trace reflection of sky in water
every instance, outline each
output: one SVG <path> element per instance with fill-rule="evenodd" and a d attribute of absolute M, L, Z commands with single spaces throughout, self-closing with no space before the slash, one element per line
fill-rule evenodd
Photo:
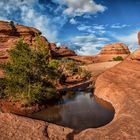
<path fill-rule="evenodd" d="M 80 92 L 78 95 L 73 98 L 69 99 L 65 96 L 64 99 L 64 103 L 66 104 L 62 104 L 51 106 L 44 110 L 34 114 L 33 117 L 48 121 L 61 125 L 68 127 L 79 129 L 89 128 L 92 127 L 96 127 L 104 125 L 111 121 L 113 117 L 114 113 L 114 111 L 109 110 L 103 107 L 97 103 L 96 102 L 93 96 L 92 98 L 90 93 L 84 93 Z M 65 101 L 66 99 L 66 103 Z"/>

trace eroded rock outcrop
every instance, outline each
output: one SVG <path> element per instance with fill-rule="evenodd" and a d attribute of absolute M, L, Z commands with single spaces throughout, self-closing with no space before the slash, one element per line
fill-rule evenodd
<path fill-rule="evenodd" d="M 39 34 L 40 36 L 41 32 L 40 31 L 34 28 L 24 26 L 20 25 L 16 25 L 14 31 L 13 29 L 9 22 L 0 21 L 0 60 L 3 61 L 7 60 L 8 56 L 7 50 L 11 48 L 19 39 L 21 37 L 23 37 L 26 42 L 31 46 L 34 45 L 35 39 L 35 34 Z"/>
<path fill-rule="evenodd" d="M 130 52 L 128 48 L 125 44 L 117 42 L 118 43 L 114 43 L 106 45 L 102 48 L 100 54 L 105 55 L 116 54 L 114 55 L 126 54 L 130 54 Z"/>
<path fill-rule="evenodd" d="M 38 30 L 32 27 L 29 27 L 21 25 L 14 25 L 14 28 L 9 22 L 1 21 L 0 22 L 0 62 L 6 61 L 8 57 L 8 55 L 7 50 L 11 48 L 11 47 L 15 45 L 15 44 L 21 37 L 24 38 L 25 42 L 29 44 L 30 47 L 34 46 L 35 42 L 35 36 L 36 34 L 40 35 L 42 40 L 47 48 L 51 51 L 52 55 L 52 57 L 60 57 L 71 56 L 76 55 L 74 51 L 72 51 L 69 49 L 65 47 L 59 47 L 59 48 L 53 43 L 49 43 L 47 39 L 43 36 L 41 36 L 41 32 Z"/>
<path fill-rule="evenodd" d="M 76 53 L 75 52 L 71 50 L 66 47 L 61 46 L 63 47 L 57 47 L 55 43 L 50 43 L 51 53 L 54 58 L 61 57 L 75 56 L 76 56 Z"/>
<path fill-rule="evenodd" d="M 116 43 L 108 44 L 104 46 L 101 50 L 101 51 L 97 56 L 99 62 L 108 61 L 112 61 L 114 57 L 115 59 L 117 56 L 121 56 L 122 58 L 126 58 L 130 53 L 129 49 L 128 48 L 125 44 L 118 42 Z"/>

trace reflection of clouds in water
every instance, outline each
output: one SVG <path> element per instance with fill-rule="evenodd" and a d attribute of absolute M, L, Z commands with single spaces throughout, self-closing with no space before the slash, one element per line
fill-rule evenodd
<path fill-rule="evenodd" d="M 108 110 L 97 103 L 91 93 L 84 93 L 80 92 L 82 93 L 77 94 L 77 96 L 69 101 L 68 100 L 70 99 L 64 99 L 67 100 L 66 104 L 60 104 L 50 107 L 43 111 L 35 114 L 37 116 L 42 119 L 45 118 L 45 120 L 49 119 L 54 123 L 68 127 L 75 128 L 79 129 L 79 128 L 83 129 L 85 128 L 101 126 L 109 122 L 113 119 L 114 112 Z"/>

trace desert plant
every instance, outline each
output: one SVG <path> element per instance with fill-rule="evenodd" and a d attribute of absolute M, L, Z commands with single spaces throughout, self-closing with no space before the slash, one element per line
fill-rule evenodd
<path fill-rule="evenodd" d="M 1 78 L 0 79 L 0 98 L 6 97 L 5 96 L 5 95 L 4 91 L 6 83 L 4 82 L 6 82 L 5 79 Z"/>
<path fill-rule="evenodd" d="M 36 36 L 36 42 L 34 47 L 30 48 L 28 44 L 25 43 L 23 39 L 20 39 L 14 47 L 10 50 L 9 51 L 9 61 L 5 64 L 1 64 L 1 68 L 3 68 L 5 72 L 5 79 L 6 83 L 4 87 L 0 90 L 0 92 L 5 94 L 8 97 L 12 97 L 13 99 L 17 99 L 26 100 L 26 102 L 31 103 L 38 103 L 44 100 L 52 98 L 56 93 L 55 87 L 54 87 L 52 79 L 52 76 L 56 75 L 60 72 L 57 71 L 57 64 L 53 62 L 50 62 L 49 57 L 50 59 L 50 54 L 48 49 L 45 46 L 41 40 L 40 36 Z"/>
<path fill-rule="evenodd" d="M 88 78 L 91 77 L 91 73 L 85 69 L 81 67 L 79 67 L 78 72 L 78 74 L 82 77 Z"/>
<path fill-rule="evenodd" d="M 9 23 L 12 29 L 12 30 L 14 33 L 17 32 L 17 31 L 14 21 L 10 21 Z"/>
<path fill-rule="evenodd" d="M 79 66 L 81 66 L 81 63 L 74 60 L 66 59 L 68 58 L 63 58 L 60 62 L 61 69 L 62 73 L 66 76 L 64 77 L 68 76 L 79 75 L 81 77 L 90 77 L 90 72 L 89 72 L 83 68 Z"/>
<path fill-rule="evenodd" d="M 118 57 L 114 57 L 113 60 L 116 61 L 123 61 L 123 57 L 121 56 L 116 56 Z"/>

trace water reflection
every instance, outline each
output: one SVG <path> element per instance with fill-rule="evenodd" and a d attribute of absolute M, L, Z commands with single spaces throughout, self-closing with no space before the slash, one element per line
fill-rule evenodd
<path fill-rule="evenodd" d="M 100 104 L 97 102 L 96 101 L 94 96 L 89 92 L 79 92 L 77 93 L 72 95 L 72 93 L 68 93 L 64 96 L 63 97 L 63 104 L 62 101 L 58 104 L 53 106 L 50 106 L 46 109 L 37 113 L 33 114 L 33 116 L 32 117 L 47 121 L 60 125 L 76 129 L 80 129 L 93 128 L 97 127 L 102 126 L 110 122 L 113 118 L 114 114 L 114 110 L 109 103 L 109 107 L 108 107 L 101 105 L 101 101 L 100 99 Z"/>

